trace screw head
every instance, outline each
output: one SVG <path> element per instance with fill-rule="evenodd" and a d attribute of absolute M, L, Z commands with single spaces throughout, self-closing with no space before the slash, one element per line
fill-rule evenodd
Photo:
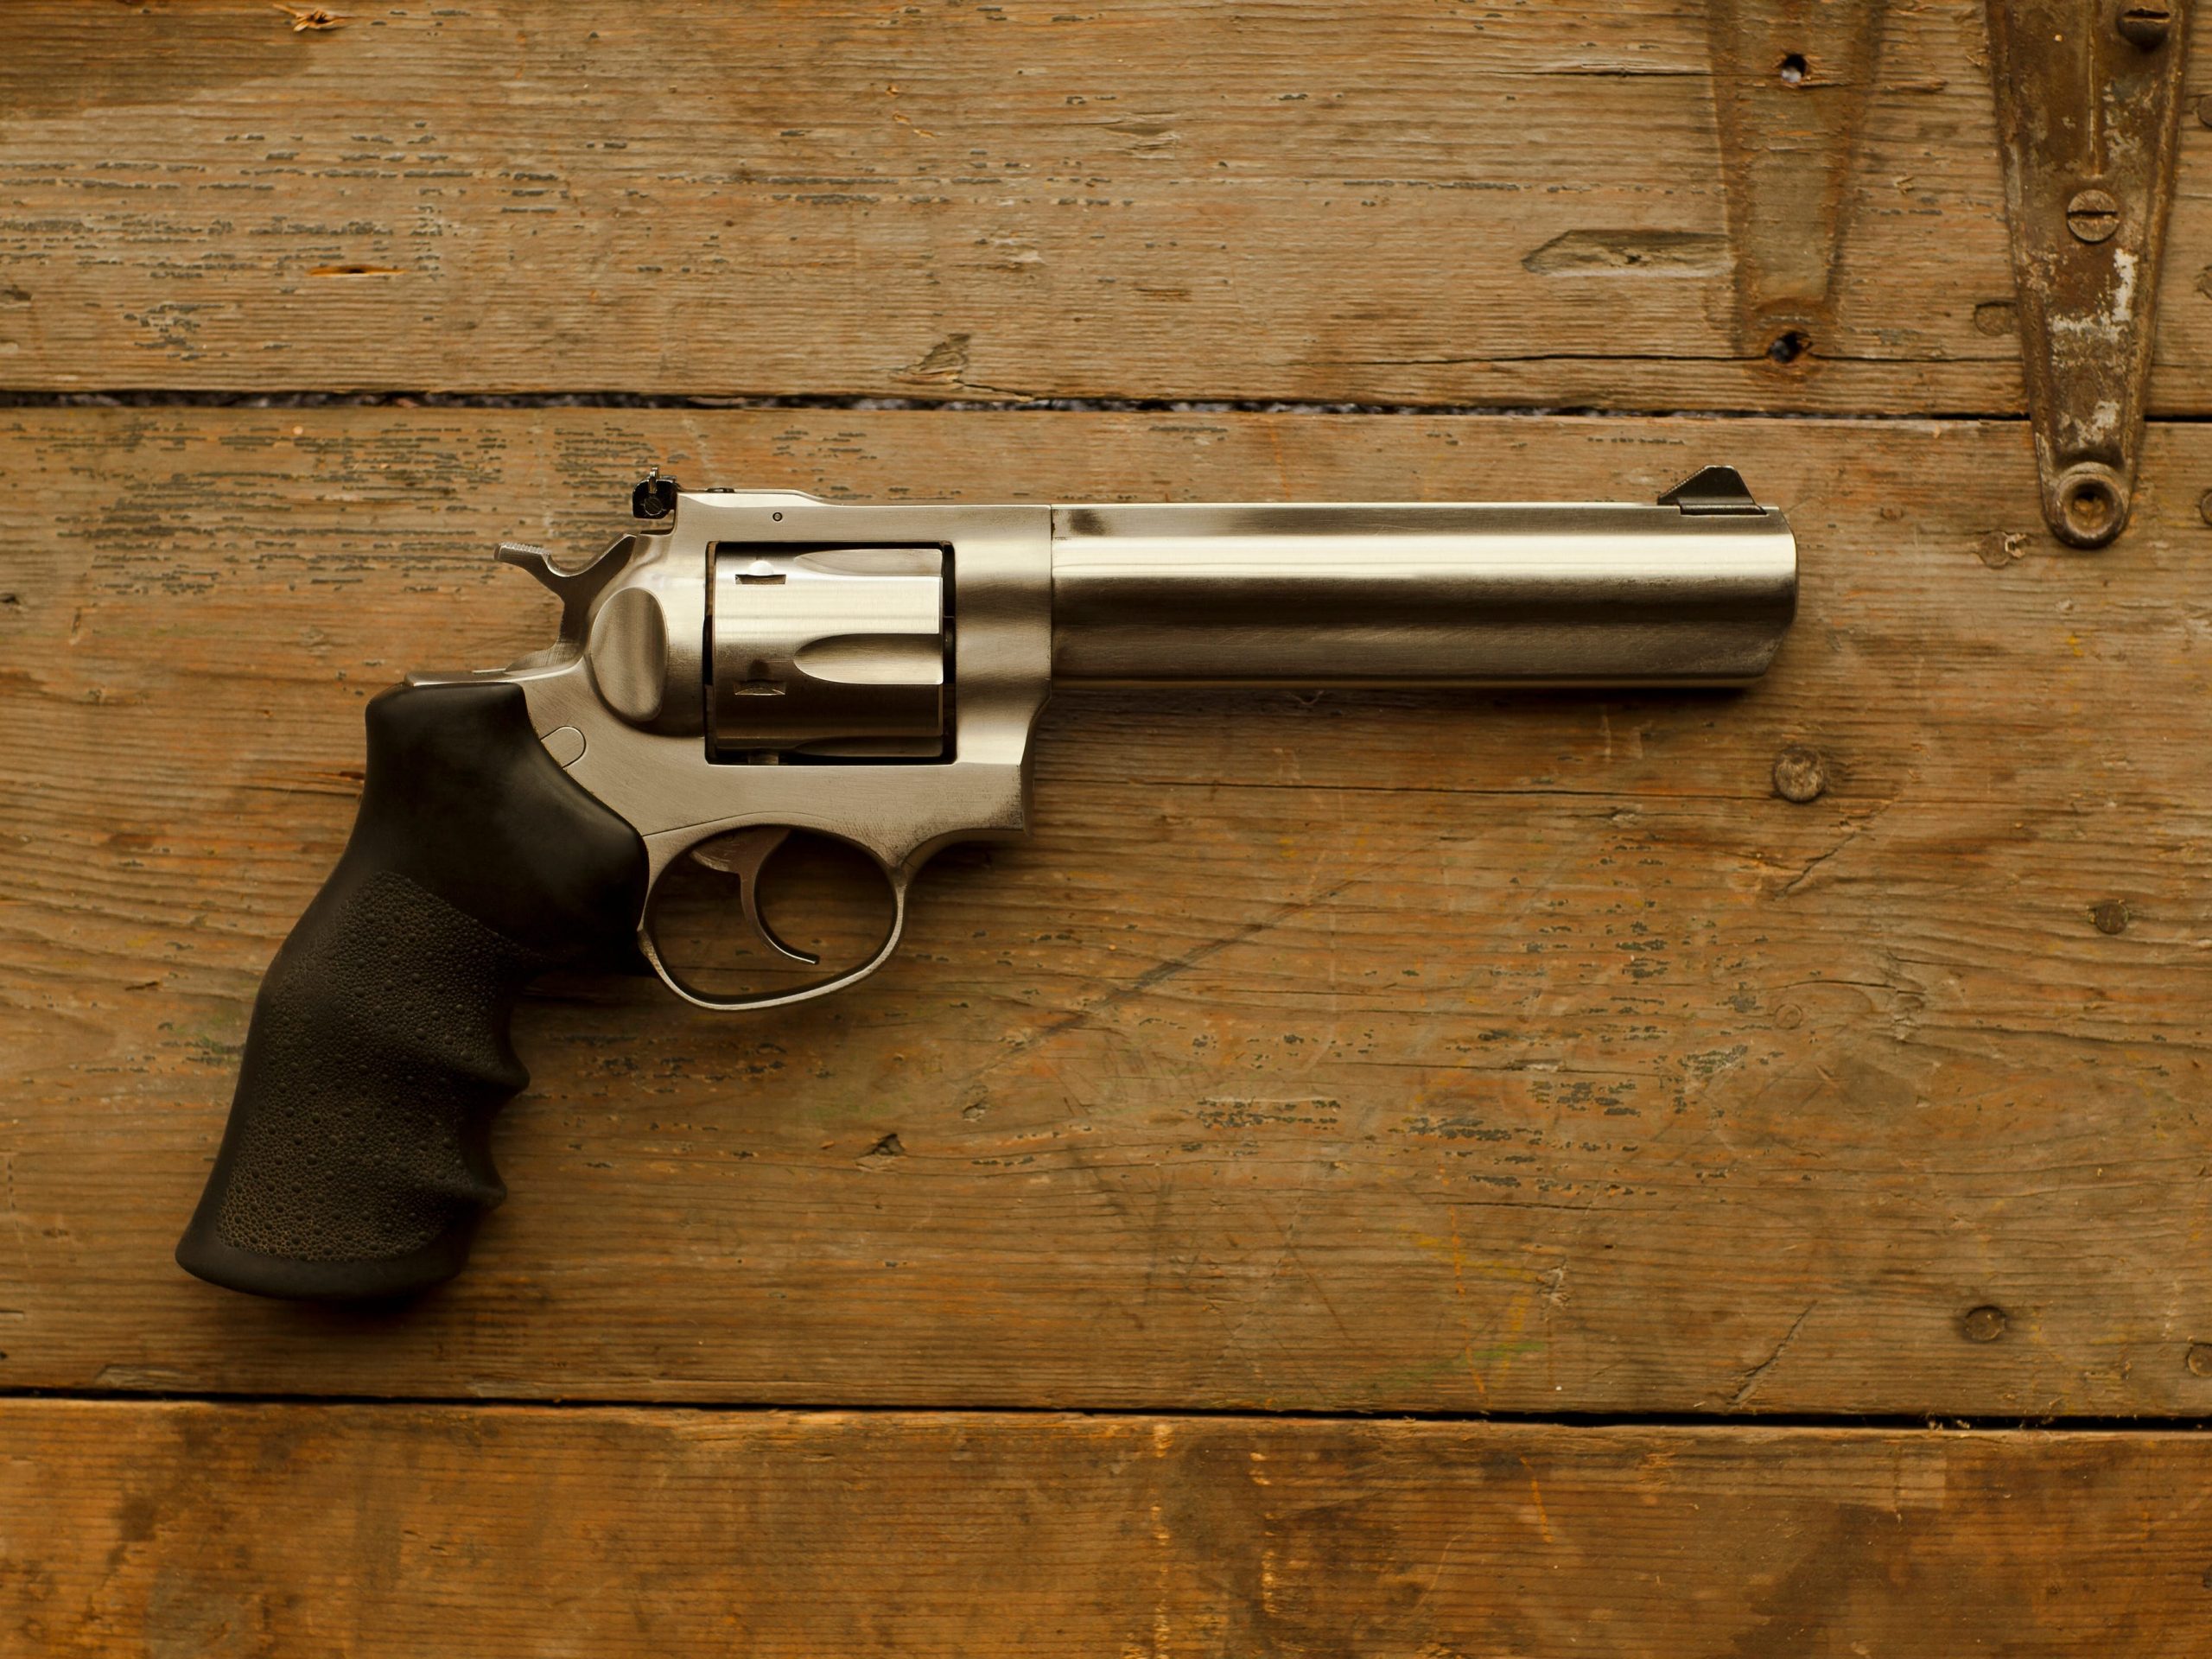
<path fill-rule="evenodd" d="M 2155 49 L 2164 43 L 2171 30 L 2174 15 L 2170 0 L 2124 0 L 2114 22 L 2118 33 L 2132 44 L 2146 52 Z"/>
<path fill-rule="evenodd" d="M 1967 1311 L 1959 1320 L 1960 1333 L 1968 1340 L 1979 1343 L 1995 1342 L 2005 1334 L 2009 1324 L 2009 1318 L 2004 1310 L 1993 1305 L 1982 1305 Z"/>
<path fill-rule="evenodd" d="M 1772 783 L 1775 794 L 1790 803 L 1802 804 L 1814 801 L 1825 792 L 1828 783 L 1827 765 L 1824 757 L 1816 750 L 1801 744 L 1785 748 L 1776 759 L 1772 772 Z"/>
<path fill-rule="evenodd" d="M 2115 234 L 2120 224 L 2120 206 L 2110 194 L 2100 188 L 2091 188 L 2077 192 L 2067 204 L 2066 217 L 2069 231 L 2080 240 L 2090 244 L 2100 243 Z"/>

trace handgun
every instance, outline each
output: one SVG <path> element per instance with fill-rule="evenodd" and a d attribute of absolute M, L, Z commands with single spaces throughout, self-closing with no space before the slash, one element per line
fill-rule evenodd
<path fill-rule="evenodd" d="M 480 1217 L 505 1197 L 488 1149 L 493 1115 L 529 1081 L 508 1035 L 512 1007 L 529 982 L 553 968 L 641 961 L 679 997 L 708 1010 L 767 1009 L 849 988 L 896 950 L 918 872 L 950 843 L 1020 836 L 1027 824 L 1033 733 L 1052 688 L 1736 687 L 1766 671 L 1795 613 L 1796 550 L 1783 512 L 1758 505 L 1732 468 L 1709 466 L 1649 504 L 868 505 L 781 490 L 686 490 L 655 469 L 632 492 L 638 527 L 582 564 L 516 543 L 498 549 L 559 599 L 556 639 L 504 668 L 414 673 L 367 704 L 365 781 L 342 856 L 268 968 L 255 1001 L 226 1130 L 176 1258 L 193 1274 L 245 1293 L 324 1300 L 404 1297 L 459 1273 Z M 657 899 L 686 857 L 731 876 L 752 958 L 776 971 L 736 992 L 701 984 L 656 935 Z M 838 849 L 880 884 L 880 914 L 837 958 L 808 950 L 764 893 L 797 840 Z"/>

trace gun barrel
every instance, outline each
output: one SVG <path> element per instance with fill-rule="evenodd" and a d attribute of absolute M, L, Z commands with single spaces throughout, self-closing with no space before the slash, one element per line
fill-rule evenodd
<path fill-rule="evenodd" d="M 1669 505 L 1071 505 L 1053 509 L 1053 677 L 1056 683 L 1342 686 L 1542 684 L 1575 686 L 1745 684 L 1766 670 L 1795 612 L 1796 548 L 1783 513 L 1751 503 L 1713 511 Z"/>

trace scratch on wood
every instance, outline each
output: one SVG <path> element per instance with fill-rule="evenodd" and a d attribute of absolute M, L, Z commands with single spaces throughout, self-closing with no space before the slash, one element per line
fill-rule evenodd
<path fill-rule="evenodd" d="M 291 18 L 292 32 L 325 31 L 342 27 L 351 19 L 347 15 L 334 13 L 325 8 L 296 6 L 280 3 L 271 7 Z"/>
<path fill-rule="evenodd" d="M 1556 1543 L 1543 1502 L 1539 1478 L 1531 1461 L 1524 1457 L 1519 1460 L 1529 1473 L 1529 1495 L 1537 1519 L 1540 1534 L 1548 1545 Z"/>
<path fill-rule="evenodd" d="M 1580 229 L 1562 233 L 1530 251 L 1522 260 L 1523 269 L 1538 275 L 1580 274 L 1626 270 L 1662 271 L 1680 275 L 1707 274 L 1727 268 L 1728 240 L 1719 234 L 1681 231 Z"/>
<path fill-rule="evenodd" d="M 1748 1403 L 1767 1375 L 1791 1346 L 1811 1313 L 1819 1306 L 1817 1299 L 1801 1313 L 1765 1359 L 1748 1370 L 1729 1402 L 1732 1408 L 1742 1407 Z"/>
<path fill-rule="evenodd" d="M 1879 802 L 1863 817 L 1847 823 L 1843 835 L 1834 845 L 1812 857 L 1780 890 L 1778 897 L 1789 897 L 1801 888 L 1815 873 L 1853 843 L 1895 804 L 1898 798 L 1891 797 Z"/>
<path fill-rule="evenodd" d="M 948 334 L 933 345 L 917 359 L 895 372 L 895 378 L 910 385 L 936 386 L 949 391 L 977 395 L 1014 402 L 1027 401 L 1032 394 L 1016 389 L 996 386 L 972 379 L 969 377 L 972 334 L 964 331 Z"/>
<path fill-rule="evenodd" d="M 1453 1294 L 1463 1334 L 1463 1357 L 1468 1376 L 1486 1401 L 1488 1395 L 1487 1386 L 1474 1353 L 1474 1332 L 1467 1312 L 1464 1267 L 1464 1250 L 1456 1205 L 1446 1206 L 1450 1230 Z"/>
<path fill-rule="evenodd" d="M 967 1079 L 967 1086 L 971 1091 L 983 1078 L 1045 1043 L 1143 995 L 1227 949 L 1246 942 L 1321 906 L 1362 880 L 1367 872 L 1361 870 L 1315 895 L 1281 906 L 1274 912 L 1169 958 L 1109 991 L 1094 1001 L 1067 1012 L 1016 1042 Z"/>
<path fill-rule="evenodd" d="M 1787 897 L 1797 891 L 1815 872 L 1837 855 L 1856 840 L 1864 826 L 1854 822 L 1848 825 L 1843 836 L 1831 847 L 1814 855 L 1781 890 L 1780 896 Z"/>

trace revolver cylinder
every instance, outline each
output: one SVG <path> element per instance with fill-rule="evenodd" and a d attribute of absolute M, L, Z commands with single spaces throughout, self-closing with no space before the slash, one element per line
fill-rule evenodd
<path fill-rule="evenodd" d="M 782 753 L 875 759 L 933 759 L 944 753 L 947 643 L 943 553 L 933 548 L 853 548 L 800 552 L 724 546 L 713 554 L 709 607 L 708 731 L 715 760 L 741 760 Z"/>

